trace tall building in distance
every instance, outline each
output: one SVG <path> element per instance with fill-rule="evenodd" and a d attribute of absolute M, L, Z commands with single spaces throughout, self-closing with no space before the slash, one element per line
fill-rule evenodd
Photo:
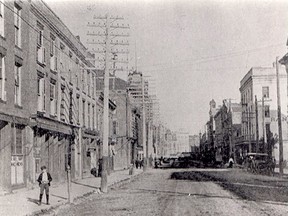
<path fill-rule="evenodd" d="M 175 132 L 176 136 L 177 149 L 177 153 L 188 152 L 192 151 L 191 150 L 191 148 L 189 144 L 189 133 L 184 130 L 185 129 L 180 129 L 180 130 Z"/>

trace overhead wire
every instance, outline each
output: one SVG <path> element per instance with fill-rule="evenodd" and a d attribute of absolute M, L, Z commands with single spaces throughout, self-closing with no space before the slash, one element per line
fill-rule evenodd
<path fill-rule="evenodd" d="M 143 71 L 148 72 L 160 71 L 177 69 L 181 69 L 182 68 L 178 66 L 186 66 L 209 62 L 224 59 L 229 58 L 240 55 L 245 55 L 245 54 L 253 52 L 270 47 L 274 47 L 283 46 L 283 43 L 277 43 L 279 44 L 274 44 L 262 47 L 238 51 L 231 52 L 223 54 L 205 57 L 194 60 L 192 59 L 188 59 L 177 61 L 172 64 L 176 64 L 178 65 L 174 67 L 173 66 L 167 67 L 167 63 L 163 63 L 147 65 L 139 66 L 141 68 L 146 68 L 165 65 L 167 68 L 162 68 L 160 69 L 156 68 L 151 70 L 143 69 Z M 13 13 L 20 17 L 20 19 L 24 21 L 28 26 L 29 27 L 37 33 L 40 31 L 25 19 L 14 11 L 15 10 L 11 8 L 6 4 L 2 1 L 0 1 L 3 5 Z M 65 52 L 60 48 L 56 46 L 55 47 L 56 49 L 68 57 L 69 60 L 72 61 L 77 64 L 78 63 L 74 60 L 70 58 L 69 54 Z M 176 63 L 179 62 L 186 62 L 188 61 L 192 61 L 188 64 L 178 64 Z M 46 41 L 51 42 L 51 39 L 50 39 L 43 35 L 43 37 Z M 192 70 L 196 71 L 199 71 L 199 69 L 191 69 L 192 72 Z M 69 73 L 71 72 L 61 72 L 61 74 Z M 225 68 L 226 69 L 236 69 L 234 68 Z M 85 69 L 85 67 L 80 67 L 81 69 Z M 223 69 L 223 68 L 219 68 L 219 69 Z M 97 69 L 92 69 L 95 70 Z M 205 70 L 207 69 L 202 69 Z"/>

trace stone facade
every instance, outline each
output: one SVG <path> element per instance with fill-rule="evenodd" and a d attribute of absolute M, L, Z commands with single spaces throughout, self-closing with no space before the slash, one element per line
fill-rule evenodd
<path fill-rule="evenodd" d="M 238 147 L 239 155 L 245 155 L 248 151 L 257 152 L 256 143 L 257 138 L 256 135 L 256 117 L 258 118 L 259 144 L 258 152 L 264 152 L 269 153 L 270 149 L 278 162 L 278 144 L 277 142 L 273 149 L 269 144 L 269 138 L 276 138 L 278 133 L 277 101 L 276 80 L 276 67 L 267 67 L 269 68 L 257 67 L 252 67 L 240 82 L 241 86 L 240 88 L 242 109 L 242 130 L 241 132 L 242 136 L 236 144 Z M 284 158 L 288 157 L 287 139 L 287 76 L 284 69 L 280 67 L 279 73 L 282 110 L 282 126 L 284 153 Z M 258 115 L 256 116 L 256 108 L 255 95 L 257 98 Z"/>

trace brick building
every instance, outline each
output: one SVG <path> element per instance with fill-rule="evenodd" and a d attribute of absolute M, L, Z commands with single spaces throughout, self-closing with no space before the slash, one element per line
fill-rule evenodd
<path fill-rule="evenodd" d="M 2 177 L 0 181 L 1 189 L 9 191 L 15 188 L 31 186 L 35 181 L 41 165 L 46 165 L 53 177 L 54 181 L 64 181 L 66 177 L 65 167 L 71 166 L 72 178 L 81 178 L 86 175 L 88 171 L 85 167 L 90 146 L 96 146 L 100 138 L 100 118 L 96 113 L 102 101 L 96 94 L 96 72 L 85 69 L 93 65 L 85 58 L 93 58 L 77 37 L 75 37 L 52 10 L 41 0 L 19 1 L 1 1 L 0 6 L 0 55 L 1 59 L 0 88 L 0 150 L 0 173 Z"/>
<path fill-rule="evenodd" d="M 223 162 L 221 161 L 227 162 L 230 156 L 234 154 L 235 150 L 235 140 L 240 136 L 241 132 L 241 125 L 242 109 L 241 104 L 228 102 L 227 100 L 224 100 L 222 105 L 214 116 L 215 122 L 215 156 L 216 162 Z"/>

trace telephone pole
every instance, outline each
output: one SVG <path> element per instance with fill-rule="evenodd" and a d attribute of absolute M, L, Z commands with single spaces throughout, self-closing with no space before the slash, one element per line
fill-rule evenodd
<path fill-rule="evenodd" d="M 145 106 L 145 98 L 144 93 L 145 95 L 144 86 L 144 78 L 142 73 L 142 76 L 142 107 L 142 128 L 143 126 L 142 131 L 143 131 L 142 134 L 143 150 L 143 171 L 146 171 L 147 169 L 147 157 L 146 153 L 147 155 L 146 140 L 146 123 Z"/>
<path fill-rule="evenodd" d="M 258 102 L 256 103 L 261 102 L 262 106 L 261 104 L 262 114 L 262 129 L 263 133 L 262 131 L 263 135 L 263 145 L 264 153 L 267 153 L 267 146 L 266 142 L 267 144 L 266 135 L 266 129 L 265 114 L 265 102 L 273 101 L 270 99 L 264 99 L 268 97 L 266 96 L 265 98 L 263 94 L 262 99 L 263 100 L 257 101 Z M 259 124 L 258 125 L 259 127 Z M 258 131 L 259 133 L 259 130 Z"/>
<path fill-rule="evenodd" d="M 256 119 L 256 153 L 260 152 L 259 151 L 259 130 L 258 115 L 258 106 L 257 97 L 255 94 L 255 113 L 256 117 L 255 115 Z"/>
<path fill-rule="evenodd" d="M 279 78 L 279 66 L 278 57 L 276 57 L 276 69 L 277 87 L 277 104 L 278 120 L 278 124 L 279 142 L 279 169 L 280 175 L 282 178 L 283 174 L 283 147 L 282 130 L 282 124 L 281 107 L 280 89 Z"/>
<path fill-rule="evenodd" d="M 107 172 L 109 156 L 108 154 L 109 130 L 109 76 L 110 62 L 109 58 L 110 42 L 110 19 L 108 13 L 106 16 L 106 45 L 105 50 L 106 48 L 105 57 L 105 61 L 104 82 L 104 103 L 103 108 L 104 106 L 103 117 L 103 135 L 102 156 L 102 164 L 101 183 L 101 191 L 105 193 L 107 192 L 108 188 L 108 172 Z"/>
<path fill-rule="evenodd" d="M 264 101 L 265 103 L 264 98 L 264 94 L 262 97 L 262 123 L 263 137 L 263 141 L 264 153 L 268 152 L 267 151 L 266 144 L 266 132 L 265 128 L 266 130 L 265 125 L 265 106 Z"/>
<path fill-rule="evenodd" d="M 87 59 L 85 60 L 90 60 L 96 63 L 96 61 L 101 61 L 105 63 L 104 70 L 104 86 L 103 119 L 103 133 L 102 156 L 102 163 L 101 184 L 100 188 L 102 192 L 106 193 L 108 189 L 108 175 L 109 149 L 109 90 L 109 86 L 110 70 L 114 74 L 117 69 L 115 66 L 116 58 L 116 53 L 120 53 L 127 54 L 128 50 L 124 50 L 113 49 L 113 47 L 120 45 L 128 46 L 129 45 L 128 41 L 126 42 L 116 40 L 113 38 L 120 37 L 128 37 L 130 34 L 121 34 L 113 32 L 115 29 L 124 28 L 129 28 L 129 26 L 120 25 L 113 24 L 114 21 L 125 18 L 119 17 L 113 17 L 108 14 L 103 17 L 98 17 L 94 16 L 94 19 L 101 20 L 105 23 L 94 23 L 96 22 L 88 23 L 88 27 L 100 28 L 104 29 L 104 33 L 92 31 L 88 31 L 87 36 L 94 36 L 102 37 L 106 38 L 102 41 L 96 41 L 94 40 L 86 42 L 89 44 L 96 44 L 104 46 L 104 50 L 94 49 L 90 50 L 91 53 L 100 53 L 105 54 L 104 60 L 99 58 Z M 91 68 L 86 68 L 91 70 L 100 69 L 95 66 Z M 114 67 L 110 68 L 110 63 L 113 59 L 113 66 Z M 115 57 L 111 58 L 111 53 Z M 122 61 L 122 63 L 127 63 L 127 61 Z M 123 67 L 120 69 L 123 70 Z"/>

